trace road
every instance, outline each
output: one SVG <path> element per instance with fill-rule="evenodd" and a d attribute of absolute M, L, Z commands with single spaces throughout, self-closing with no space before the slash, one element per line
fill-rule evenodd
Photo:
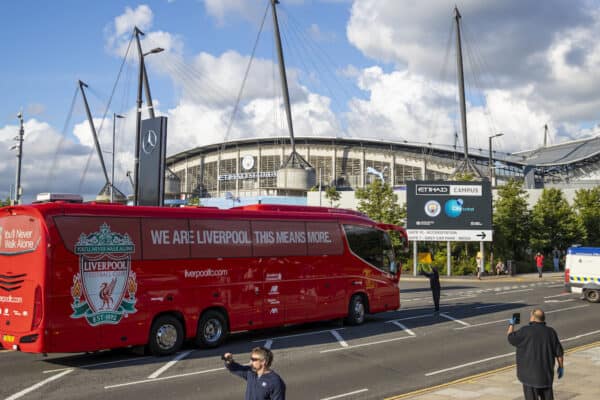
<path fill-rule="evenodd" d="M 136 400 L 164 397 L 182 399 L 243 399 L 244 382 L 224 370 L 220 355 L 227 351 L 232 352 L 240 363 L 248 362 L 251 347 L 262 345 L 272 348 L 275 354 L 274 368 L 287 382 L 288 399 L 380 399 L 449 381 L 514 363 L 514 349 L 506 341 L 507 320 L 515 312 L 520 312 L 525 323 L 533 306 L 540 306 L 546 311 L 548 324 L 557 330 L 565 349 L 600 340 L 600 322 L 596 316 L 600 304 L 589 304 L 570 294 L 564 294 L 561 280 L 546 278 L 540 281 L 531 279 L 524 280 L 443 281 L 441 313 L 433 315 L 428 281 L 401 282 L 401 310 L 371 316 L 364 325 L 356 327 L 345 326 L 334 321 L 233 335 L 220 349 L 202 350 L 189 346 L 175 356 L 160 358 L 135 355 L 125 350 L 73 355 L 57 354 L 47 356 L 6 351 L 0 351 L 0 368 L 1 374 L 0 397 L 11 400 L 42 398 L 46 400 L 125 398 Z"/>

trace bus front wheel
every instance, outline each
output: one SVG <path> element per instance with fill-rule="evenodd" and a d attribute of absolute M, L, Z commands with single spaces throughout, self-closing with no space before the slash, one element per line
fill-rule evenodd
<path fill-rule="evenodd" d="M 351 325 L 359 325 L 363 323 L 365 319 L 366 313 L 366 306 L 365 301 L 363 296 L 359 294 L 354 294 L 350 300 L 349 304 L 348 315 L 346 319 L 347 323 Z"/>
<path fill-rule="evenodd" d="M 150 353 L 156 356 L 163 356 L 175 353 L 182 347 L 184 337 L 183 327 L 180 321 L 172 315 L 164 315 L 157 318 L 152 325 L 150 333 L 149 344 Z"/>
<path fill-rule="evenodd" d="M 196 338 L 196 345 L 207 348 L 212 348 L 217 347 L 223 343 L 227 336 L 228 332 L 228 327 L 226 318 L 220 311 L 214 310 L 209 310 L 203 314 L 198 324 L 198 328 Z"/>

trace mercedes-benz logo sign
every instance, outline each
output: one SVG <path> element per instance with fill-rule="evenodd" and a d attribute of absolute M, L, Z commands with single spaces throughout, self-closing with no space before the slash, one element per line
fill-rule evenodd
<path fill-rule="evenodd" d="M 153 130 L 147 130 L 149 131 L 145 132 L 142 141 L 142 149 L 145 154 L 151 154 L 156 147 L 157 145 L 158 138 L 156 132 Z"/>

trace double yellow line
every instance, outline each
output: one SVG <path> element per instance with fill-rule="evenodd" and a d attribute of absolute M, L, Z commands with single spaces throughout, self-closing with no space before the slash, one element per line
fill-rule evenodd
<path fill-rule="evenodd" d="M 478 379 L 501 372 L 514 368 L 516 364 L 513 364 L 508 366 L 484 372 L 445 383 L 430 387 L 425 388 L 391 397 L 386 398 L 383 400 L 397 400 L 404 399 L 438 390 L 439 389 L 458 384 L 463 383 L 476 381 Z M 568 354 L 600 346 L 600 341 L 592 343 L 565 350 L 565 353 Z"/>

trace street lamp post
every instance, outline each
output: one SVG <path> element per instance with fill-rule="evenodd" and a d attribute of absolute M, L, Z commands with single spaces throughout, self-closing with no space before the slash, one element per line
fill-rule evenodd
<path fill-rule="evenodd" d="M 116 123 L 116 119 L 119 118 L 120 119 L 125 117 L 116 113 L 113 113 L 113 122 L 112 143 L 112 154 L 111 175 L 110 198 L 110 202 L 113 203 L 114 201 L 114 184 L 115 164 L 115 141 Z"/>
<path fill-rule="evenodd" d="M 152 117 L 154 117 L 154 113 L 152 107 L 148 81 L 145 67 L 144 58 L 147 55 L 161 52 L 165 49 L 158 47 L 153 49 L 145 53 L 142 52 L 139 36 L 145 34 L 136 27 L 135 26 L 134 31 L 137 43 L 139 58 L 139 71 L 137 97 L 136 106 L 137 104 L 136 117 L 136 132 L 134 172 L 134 197 L 133 204 L 138 206 L 139 198 L 138 188 L 139 180 L 139 144 L 141 133 L 141 118 L 142 96 L 142 84 L 146 83 L 147 96 Z"/>
<path fill-rule="evenodd" d="M 490 184 L 495 187 L 494 183 L 494 179 L 495 169 L 493 165 L 492 152 L 492 139 L 505 135 L 502 133 L 497 133 L 499 134 L 492 135 L 488 137 L 489 141 L 489 161 L 488 159 L 489 165 L 489 170 Z"/>
<path fill-rule="evenodd" d="M 11 149 L 16 149 L 17 153 L 17 165 L 15 181 L 15 187 L 14 204 L 20 204 L 21 202 L 22 191 L 21 184 L 21 175 L 22 153 L 22 149 L 24 133 L 24 126 L 22 112 L 20 112 L 16 115 L 19 120 L 20 124 L 19 134 L 13 139 L 17 141 L 17 144 L 12 146 Z"/>

